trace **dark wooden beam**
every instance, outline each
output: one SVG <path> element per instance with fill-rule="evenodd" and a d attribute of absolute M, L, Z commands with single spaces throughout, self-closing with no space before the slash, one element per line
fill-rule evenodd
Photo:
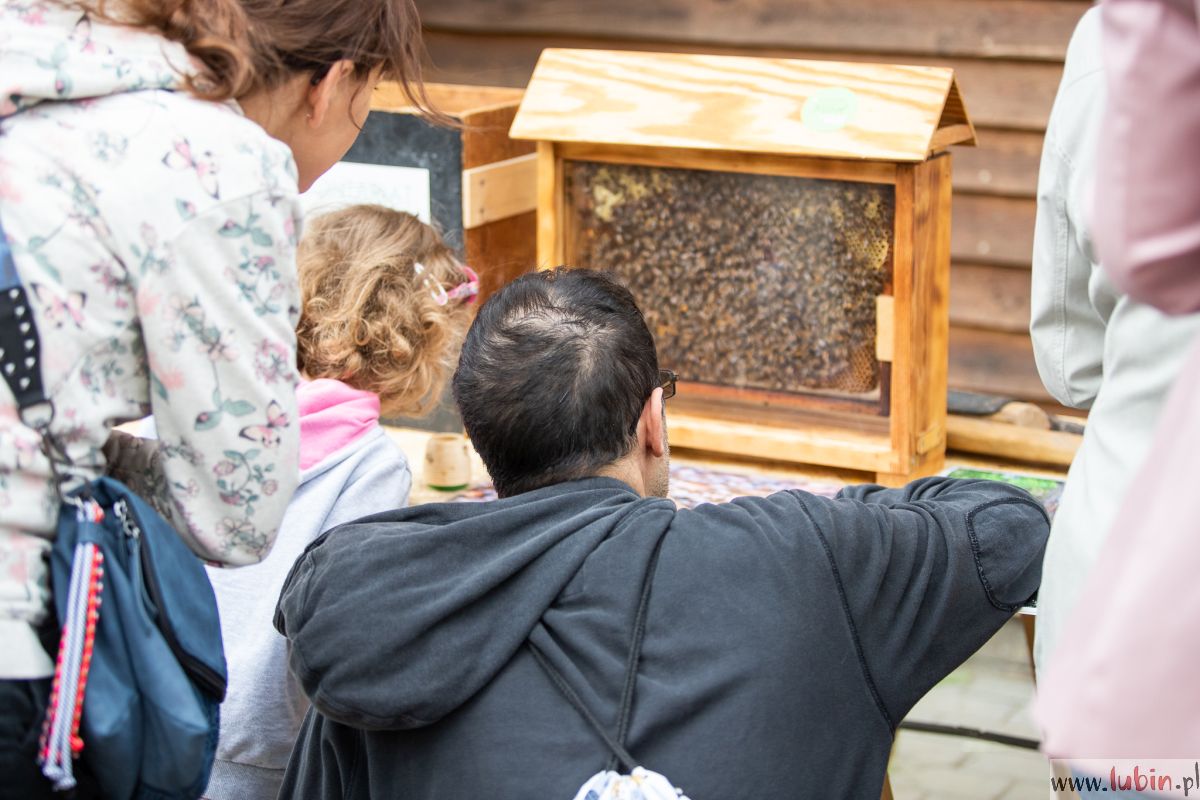
<path fill-rule="evenodd" d="M 535 34 L 549 36 L 582 36 L 625 41 L 669 41 L 699 45 L 851 51 L 905 55 L 964 56 L 1062 61 L 1074 25 L 1091 4 L 1085 0 L 881 0 L 556 0 L 418 0 L 423 23 L 432 30 L 478 33 Z"/>

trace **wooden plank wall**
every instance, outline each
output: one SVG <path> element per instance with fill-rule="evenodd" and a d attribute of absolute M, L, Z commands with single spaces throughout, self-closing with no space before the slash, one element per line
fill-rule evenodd
<path fill-rule="evenodd" d="M 997 393 L 1048 403 L 1034 366 L 1028 332 L 1030 259 L 1035 211 L 1036 180 L 1044 130 L 1060 77 L 1068 39 L 1090 0 L 642 0 L 417 0 L 433 65 L 429 78 L 445 82 L 508 86 L 525 86 L 540 51 L 546 46 L 677 51 L 945 65 L 954 67 L 979 134 L 979 149 L 960 148 L 955 151 L 952 241 L 951 352 L 950 387 Z"/>

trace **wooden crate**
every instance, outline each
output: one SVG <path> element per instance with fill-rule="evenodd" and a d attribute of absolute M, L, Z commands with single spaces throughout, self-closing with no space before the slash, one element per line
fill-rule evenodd
<path fill-rule="evenodd" d="M 670 419 L 671 443 L 688 448 L 869 471 L 882 483 L 895 484 L 941 469 L 945 450 L 950 231 L 950 145 L 974 143 L 975 135 L 951 69 L 681 54 L 549 49 L 542 54 L 511 130 L 511 137 L 538 143 L 538 263 L 612 269 L 629 283 L 656 335 L 664 365 L 683 376 Z"/>
<path fill-rule="evenodd" d="M 481 277 L 481 301 L 516 276 L 534 267 L 536 254 L 536 156 L 533 144 L 510 139 L 508 132 L 523 93 L 517 89 L 436 84 L 425 85 L 433 106 L 460 122 L 460 127 L 432 125 L 417 114 L 398 85 L 384 82 L 374 93 L 371 113 L 357 141 L 342 161 L 349 164 L 407 168 L 393 172 L 338 173 L 341 164 L 315 184 L 313 207 L 319 210 L 327 199 L 331 207 L 349 202 L 382 202 L 423 216 L 426 210 L 412 207 L 411 198 L 428 197 L 428 217 L 445 239 Z M 448 388 L 432 413 L 424 418 L 388 420 L 393 423 L 440 431 L 462 431 L 461 423 Z"/>
<path fill-rule="evenodd" d="M 534 145 L 510 139 L 508 132 L 523 92 L 515 89 L 436 84 L 426 86 L 432 104 L 461 123 L 460 129 L 431 125 L 416 114 L 397 84 L 384 83 L 375 91 L 371 113 L 360 137 L 344 159 L 349 162 L 420 168 L 428 171 L 431 219 L 451 245 L 460 251 L 467 263 L 481 275 L 481 300 L 517 275 L 532 268 L 535 258 L 535 184 L 536 158 Z"/>

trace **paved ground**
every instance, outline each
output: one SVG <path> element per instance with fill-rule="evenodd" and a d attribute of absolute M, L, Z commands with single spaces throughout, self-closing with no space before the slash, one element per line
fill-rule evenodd
<path fill-rule="evenodd" d="M 975 740 L 901 730 L 893 752 L 890 773 L 895 800 L 1044 800 L 1050 796 L 1048 762 L 1037 752 Z M 928 694 L 908 716 L 913 720 L 971 727 L 1030 738 L 1038 737 L 1029 709 L 1033 698 L 1033 684 L 1022 627 L 1015 620 L 1006 625 L 987 645 Z"/>

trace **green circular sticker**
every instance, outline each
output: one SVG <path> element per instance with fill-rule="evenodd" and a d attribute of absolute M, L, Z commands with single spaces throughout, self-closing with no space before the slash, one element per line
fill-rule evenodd
<path fill-rule="evenodd" d="M 821 132 L 829 132 L 839 130 L 854 119 L 857 109 L 857 95 L 848 88 L 824 88 L 813 92 L 804 103 L 802 110 L 802 123 L 808 129 Z"/>

